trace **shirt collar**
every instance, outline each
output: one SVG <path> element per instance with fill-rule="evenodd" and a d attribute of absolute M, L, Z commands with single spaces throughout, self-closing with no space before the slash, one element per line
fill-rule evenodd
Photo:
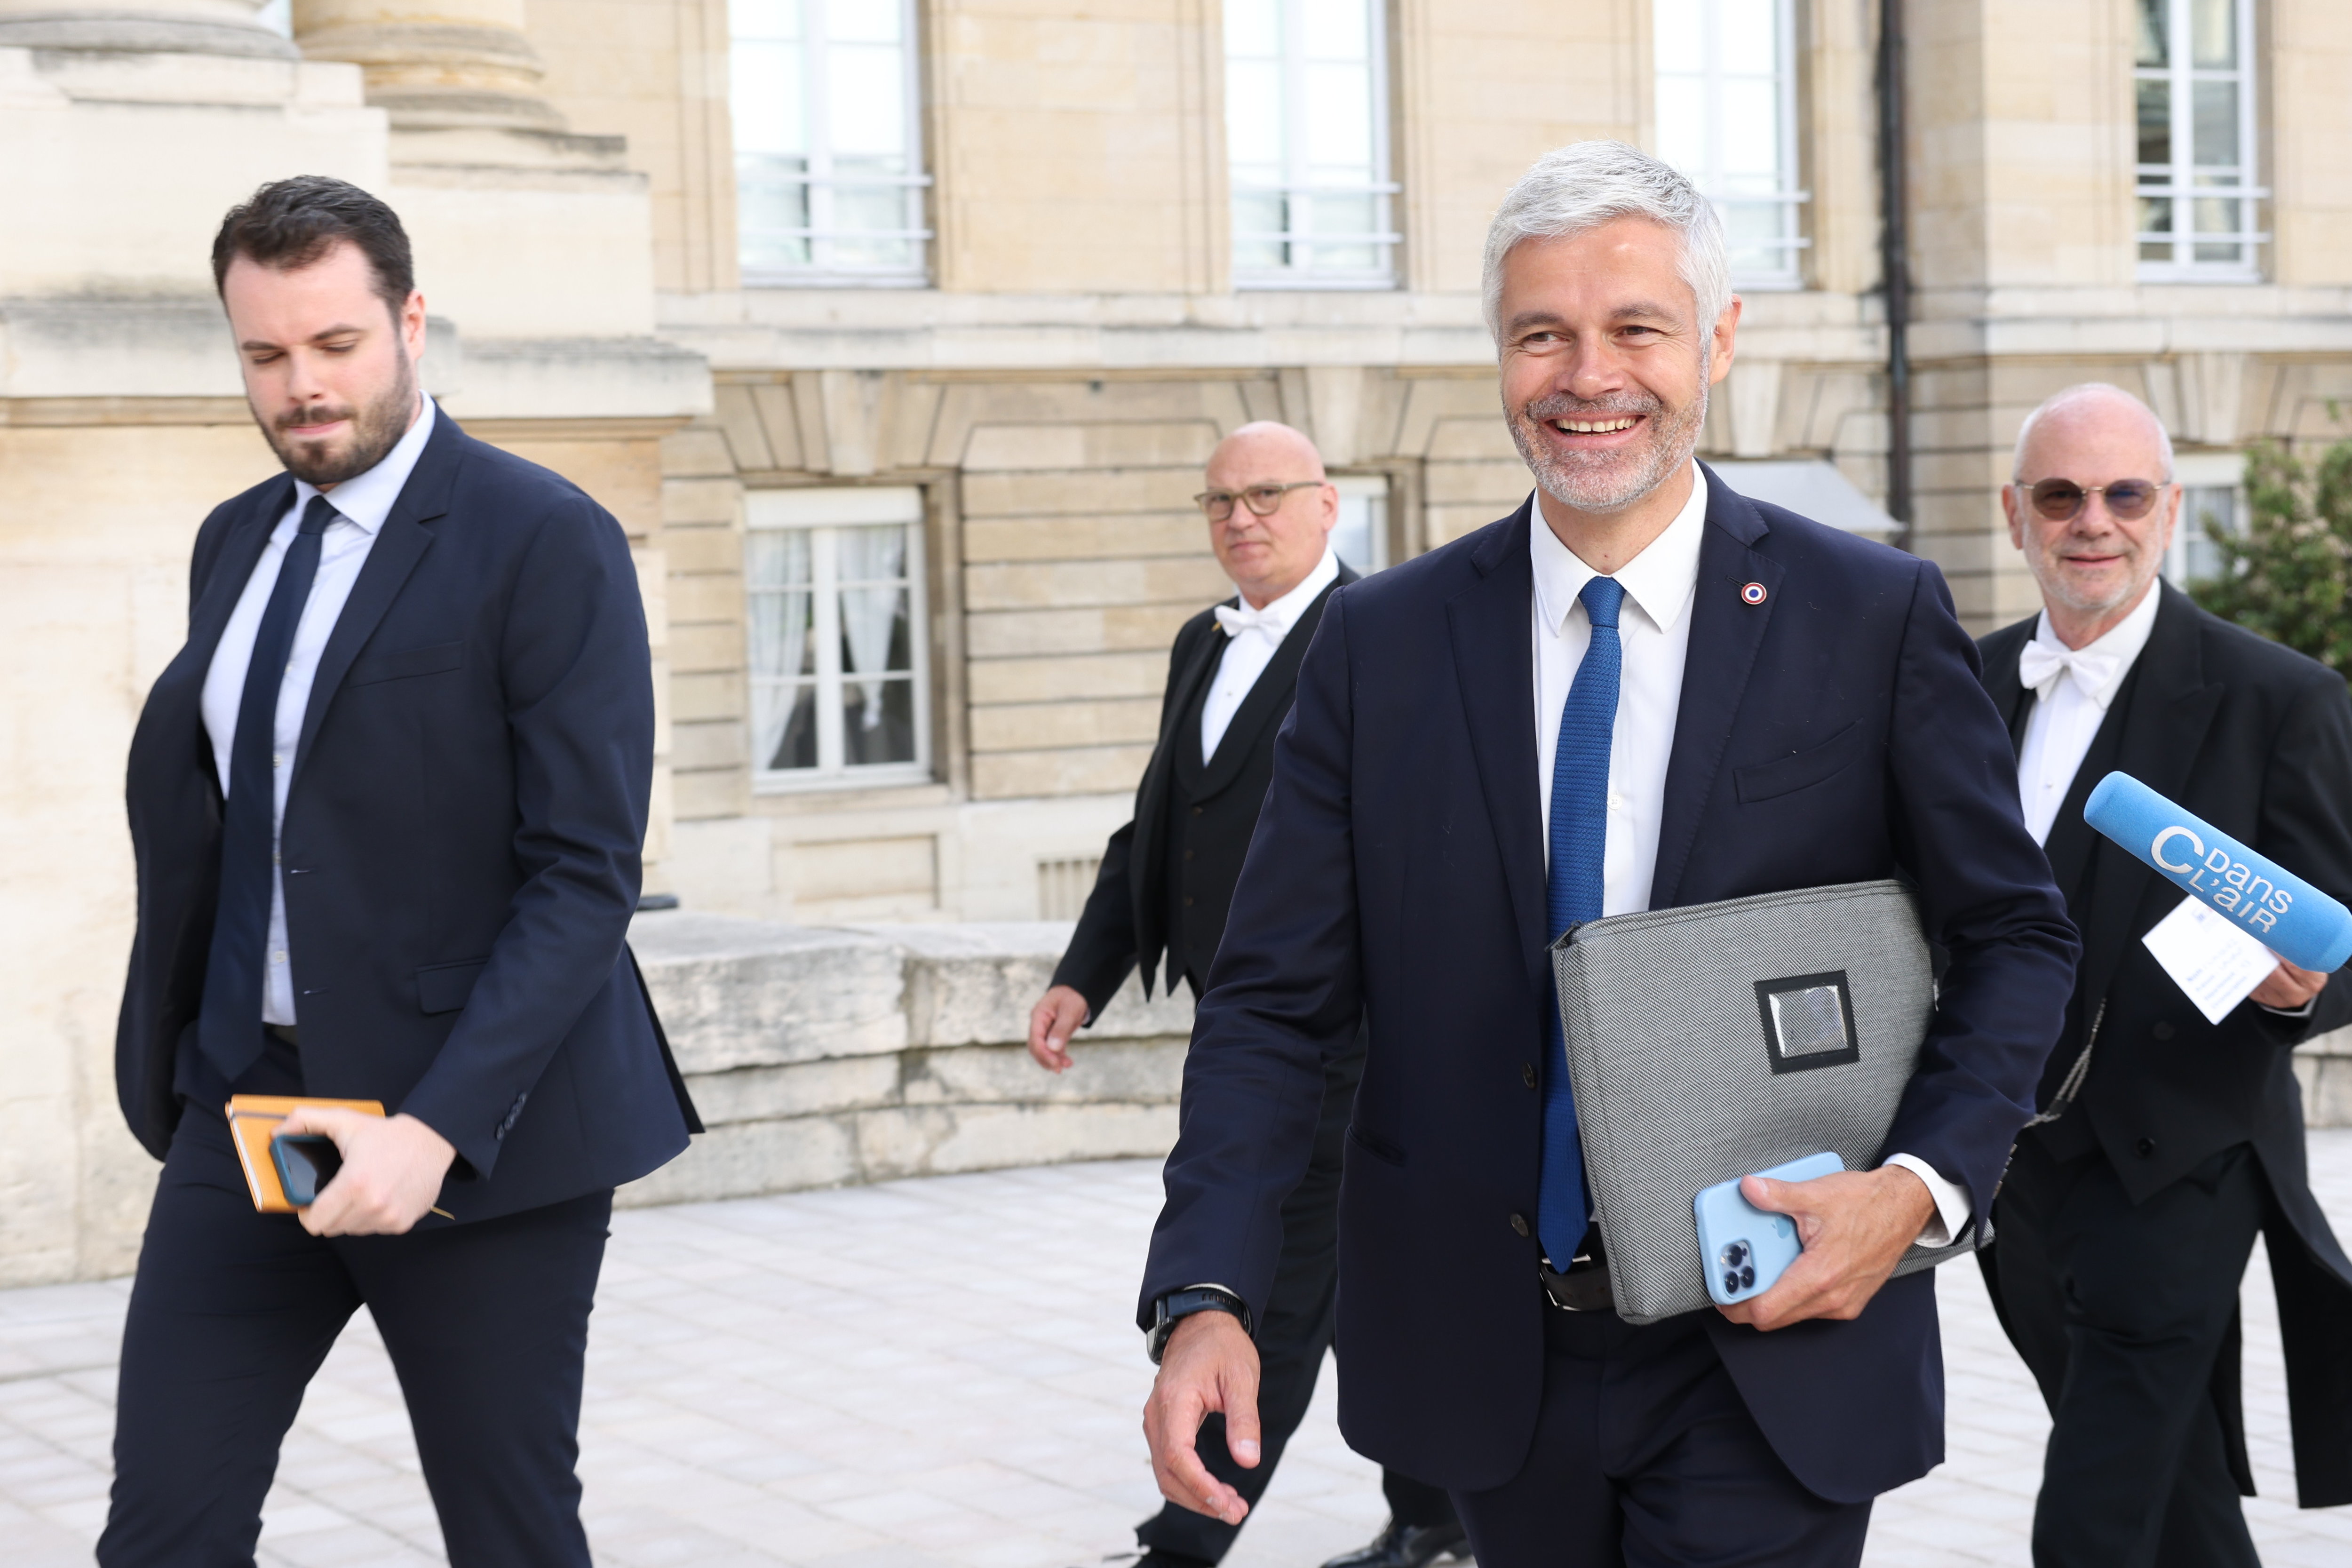
<path fill-rule="evenodd" d="M 1636 556 L 1612 574 L 1633 602 L 1660 631 L 1671 631 L 1695 595 L 1708 492 L 1706 472 L 1693 461 L 1691 496 L 1668 527 Z M 1577 605 L 1582 588 L 1597 573 L 1564 545 L 1543 520 L 1538 499 L 1530 497 L 1531 550 L 1538 609 L 1543 626 L 1553 635 L 1559 635 L 1569 612 Z"/>
<path fill-rule="evenodd" d="M 2036 690 L 2043 698 L 2060 676 L 2070 672 L 2079 688 L 2103 710 L 2107 708 L 2124 679 L 2151 637 L 2161 595 L 2160 585 L 2152 582 L 2137 605 L 2119 623 L 2079 650 L 2067 650 L 2054 634 L 2046 607 L 2039 616 L 2032 641 L 2043 645 L 2064 661 Z"/>
<path fill-rule="evenodd" d="M 1286 634 L 1319 594 L 1339 576 L 1339 563 L 1327 539 L 1324 551 L 1317 564 L 1297 586 L 1255 611 L 1249 610 L 1245 598 L 1239 601 L 1238 606 L 1255 624 Z"/>
<path fill-rule="evenodd" d="M 325 492 L 337 513 L 372 535 L 379 531 L 414 469 L 429 437 L 437 412 L 432 400 L 420 394 L 422 411 L 394 447 L 374 467 Z M 297 479 L 294 511 L 297 517 L 320 491 L 306 481 Z"/>

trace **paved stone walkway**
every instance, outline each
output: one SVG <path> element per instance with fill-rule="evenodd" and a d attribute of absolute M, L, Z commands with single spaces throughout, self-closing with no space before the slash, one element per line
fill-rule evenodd
<path fill-rule="evenodd" d="M 1138 1425 L 1150 1373 L 1127 1318 L 1158 1191 L 1156 1165 L 1121 1161 L 625 1213 L 619 1215 L 593 1335 L 583 1447 L 588 1525 L 600 1562 L 619 1567 L 1089 1568 L 1129 1544 L 1129 1528 L 1155 1502 Z M 0 1292 L 0 1559 L 14 1568 L 84 1564 L 104 1514 L 115 1342 L 127 1287 L 111 1283 Z M 356 1321 L 310 1394 L 267 1510 L 261 1561 L 291 1568 L 389 1568 L 442 1560 L 395 1384 L 369 1323 Z M 1941 1279 L 1951 1380 L 1950 1463 L 1879 1505 L 1868 1560 L 1874 1567 L 2027 1563 L 2026 1537 L 2045 1422 L 2030 1382 L 1999 1333 L 1972 1267 Z M 1314 1412 L 1232 1560 L 1234 1568 L 1307 1568 L 1368 1538 L 1383 1518 L 1375 1469 L 1339 1441 L 1328 1374 Z M 2294 1510 L 2274 1314 L 2260 1255 L 2247 1284 L 2248 1400 L 2253 1456 L 2263 1494 L 2248 1507 L 2266 1563 L 2319 1567 L 2352 1562 L 2352 1510 Z M 2313 1134 L 2323 1201 L 2352 1229 L 2352 1131 Z"/>

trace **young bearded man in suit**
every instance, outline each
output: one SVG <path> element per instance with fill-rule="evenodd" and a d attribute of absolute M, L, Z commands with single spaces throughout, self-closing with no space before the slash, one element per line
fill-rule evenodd
<path fill-rule="evenodd" d="M 1213 548 L 1237 596 L 1188 620 L 1175 637 L 1157 742 L 1138 792 L 1134 818 L 1108 841 L 1097 880 L 1047 993 L 1032 1012 L 1029 1049 L 1051 1071 L 1067 1070 L 1072 1035 L 1097 1016 L 1139 965 L 1148 991 L 1164 956 L 1166 986 L 1188 984 L 1197 998 L 1223 937 L 1234 890 L 1273 771 L 1276 736 L 1291 708 L 1300 661 L 1334 591 L 1358 577 L 1328 547 L 1339 503 L 1316 447 L 1301 432 L 1273 422 L 1243 425 L 1211 453 L 1202 496 Z M 1280 1256 L 1258 1325 L 1262 1459 L 1237 1466 L 1214 1418 L 1199 1441 L 1203 1462 L 1250 1505 L 1263 1494 L 1284 1446 L 1306 1413 L 1333 1330 L 1342 1142 L 1363 1055 L 1358 1041 L 1328 1063 L 1307 1172 L 1282 1206 Z M 1390 1468 L 1382 1478 L 1392 1517 L 1370 1545 L 1334 1560 L 1324 1568 L 1416 1568 L 1464 1550 L 1464 1533 L 1444 1490 Z M 1196 1568 L 1221 1561 L 1237 1536 L 1239 1524 L 1171 1504 L 1137 1530 L 1145 1568 Z"/>
<path fill-rule="evenodd" d="M 398 1373 L 452 1563 L 586 1565 L 574 1466 L 585 1337 L 614 1186 L 663 1164 L 698 1130 L 623 939 L 637 897 L 655 724 L 646 632 L 627 542 L 611 514 L 563 479 L 469 438 L 418 389 L 426 318 L 400 220 L 381 201 L 341 181 L 304 176 L 265 186 L 223 223 L 213 260 L 255 419 L 287 470 L 216 509 L 195 535 L 187 642 L 152 688 L 131 747 L 127 795 L 137 871 L 138 924 L 118 1034 L 117 1091 L 133 1133 L 163 1163 L 128 1311 L 120 1373 L 112 1507 L 97 1554 L 106 1568 L 250 1563 L 279 1447 L 308 1384 L 352 1312 L 367 1306 Z M 377 1100 L 388 1114 L 298 1110 L 281 1131 L 331 1137 L 342 1166 L 299 1216 L 256 1213 L 223 1117 L 235 1093 Z"/>
<path fill-rule="evenodd" d="M 2299 654 L 2213 617 L 2158 578 L 2182 502 L 2168 434 L 2147 406 L 2117 388 L 2092 384 L 2059 393 L 2027 417 L 2002 498 L 2011 533 L 2041 590 L 2044 610 L 1984 638 L 1984 680 L 2019 747 L 2021 803 L 2085 944 L 2078 983 L 2040 1092 L 2044 1119 L 2023 1134 L 1994 1207 L 1996 1242 L 1980 1258 L 2005 1329 L 2037 1379 L 2053 1417 L 2032 1542 L 2039 1568 L 2222 1567 L 2258 1563 L 2238 1499 L 2253 1491 L 2241 1415 L 2238 1298 L 2254 1234 L 2265 1231 L 2285 1343 L 2300 1492 L 2307 1508 L 2352 1502 L 2352 1268 L 2310 1191 L 2292 1047 L 2352 1018 L 2352 983 L 2284 963 L 2217 1026 L 2208 1021 L 2139 940 L 2185 896 L 2082 819 L 2087 794 L 2110 771 L 2123 771 L 2340 899 L 2352 899 L 2352 709 L 2342 677 Z"/>
<path fill-rule="evenodd" d="M 1341 1426 L 1354 1448 L 1450 1488 L 1482 1568 L 1555 1568 L 1560 1563 L 1822 1566 L 1860 1561 L 1871 1499 L 1941 1459 L 1942 1384 L 1932 1276 L 1888 1277 L 1908 1246 L 1967 1233 L 1992 1192 L 2063 1015 L 2077 948 L 2040 853 L 2020 821 L 2008 742 L 1934 566 L 1736 494 L 1693 459 L 1710 384 L 1729 370 L 1738 314 L 1715 211 L 1678 173 L 1626 145 L 1589 142 L 1545 156 L 1505 199 L 1487 238 L 1486 295 L 1507 422 L 1540 487 L 1511 517 L 1351 587 L 1328 608 L 1304 663 L 1269 795 L 1197 1020 L 1139 1312 L 1164 1354 L 1145 1421 L 1163 1492 L 1192 1508 L 1238 1520 L 1244 1502 L 1194 1451 L 1203 1413 L 1221 1412 L 1237 1452 L 1256 1439 L 1257 1354 L 1247 1331 L 1273 1280 L 1283 1200 L 1309 1163 L 1326 1063 L 1369 1021 L 1370 1041 L 1349 1135 L 1340 1221 Z M 1604 915 L 1898 876 L 1915 887 L 1925 930 L 1950 956 L 1919 1058 L 1876 1165 L 1798 1184 L 1748 1179 L 1750 1199 L 1796 1217 L 1805 1250 L 1771 1289 L 1746 1303 L 1635 1327 L 1614 1316 L 1597 1249 L 1545 950 L 1567 924 Z"/>

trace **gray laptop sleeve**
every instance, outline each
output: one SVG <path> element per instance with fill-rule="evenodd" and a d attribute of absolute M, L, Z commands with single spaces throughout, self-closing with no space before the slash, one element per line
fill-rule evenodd
<path fill-rule="evenodd" d="M 1580 1136 L 1618 1315 L 1638 1324 L 1709 1307 L 1692 1204 L 1701 1188 L 1829 1149 L 1853 1171 L 1874 1165 L 1918 1054 L 1934 1005 L 1930 960 L 1912 894 L 1890 879 L 1610 917 L 1572 929 L 1551 953 Z M 1972 1250 L 1969 1237 L 1940 1249 L 1911 1248 L 1895 1271 L 1908 1274 Z"/>

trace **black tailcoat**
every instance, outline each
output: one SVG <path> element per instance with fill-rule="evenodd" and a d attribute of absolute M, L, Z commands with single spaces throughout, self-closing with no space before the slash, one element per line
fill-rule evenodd
<path fill-rule="evenodd" d="M 2308 1508 L 2352 1501 L 2352 1267 L 2308 1187 L 2301 1096 L 2291 1068 L 2294 1045 L 2352 1019 L 2352 969 L 2333 976 L 2310 1018 L 2284 1018 L 2248 1002 L 2211 1026 L 2138 940 L 2186 895 L 2082 821 L 2084 801 L 2106 771 L 2121 770 L 2335 896 L 2352 902 L 2352 704 L 2342 679 L 2313 660 L 2213 616 L 2163 584 L 2151 637 L 2113 701 L 2062 807 L 2045 848 L 2084 946 L 2065 1035 L 2052 1056 L 2041 1090 L 2045 1104 L 2083 1048 L 2085 1034 L 2104 1005 L 2091 1068 L 2074 1108 L 2037 1132 L 2062 1158 L 2100 1148 L 2136 1203 L 2177 1180 L 2218 1152 L 2245 1142 L 2256 1149 L 2274 1200 L 2266 1235 L 2284 1336 L 2300 1497 Z M 2031 617 L 1983 638 L 1984 682 L 2021 742 L 2032 696 L 2020 682 L 2019 656 L 2036 627 Z M 2238 1361 L 2230 1355 L 2215 1372 L 2223 1411 L 2238 1410 Z M 2243 1468 L 2242 1430 L 2231 1445 Z"/>
<path fill-rule="evenodd" d="M 1110 837 L 1096 883 L 1053 982 L 1079 991 L 1096 1017 L 1139 963 L 1148 995 L 1165 953 L 1165 984 L 1171 992 L 1188 972 L 1204 982 L 1222 936 L 1235 885 L 1272 777 L 1276 736 L 1293 702 L 1299 665 L 1333 591 L 1358 579 L 1343 563 L 1338 579 L 1304 610 L 1235 712 L 1213 757 L 1202 759 L 1200 717 L 1227 639 L 1209 609 L 1186 621 L 1174 639 L 1157 742 L 1139 787 L 1133 819 Z"/>

